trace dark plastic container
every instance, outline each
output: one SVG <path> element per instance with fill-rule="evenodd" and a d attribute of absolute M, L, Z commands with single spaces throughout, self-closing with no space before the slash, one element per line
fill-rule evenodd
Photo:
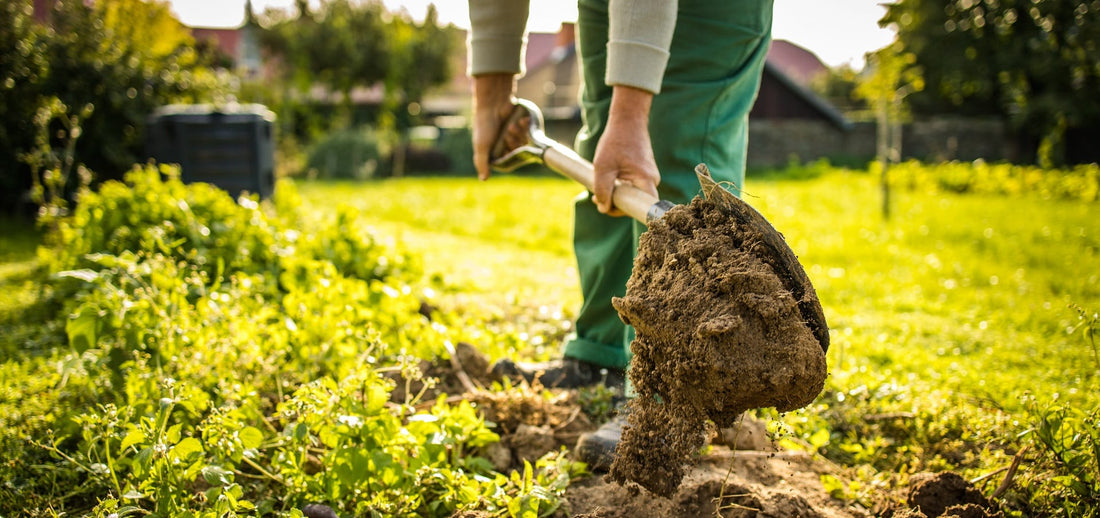
<path fill-rule="evenodd" d="M 159 108 L 148 120 L 146 147 L 148 156 L 160 163 L 175 163 L 181 166 L 181 180 L 186 183 L 205 182 L 219 187 L 236 196 L 246 192 L 259 194 L 261 198 L 271 197 L 274 187 L 274 128 L 275 114 L 262 105 L 248 104 L 223 106 L 201 105 L 170 105 Z"/>

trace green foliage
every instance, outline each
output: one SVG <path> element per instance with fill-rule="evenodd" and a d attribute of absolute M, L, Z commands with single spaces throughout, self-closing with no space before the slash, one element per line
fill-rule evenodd
<path fill-rule="evenodd" d="M 204 209 L 232 222 L 242 217 L 272 231 L 273 266 L 253 267 L 207 242 L 206 253 L 226 256 L 222 273 L 182 250 L 149 248 L 140 239 L 130 252 L 87 251 L 83 258 L 56 251 L 65 266 L 50 283 L 31 277 L 46 298 L 68 284 L 61 313 L 1 364 L 0 454 L 0 514 L 183 512 L 290 515 L 305 502 L 324 500 L 348 514 L 403 513 L 446 515 L 460 509 L 514 516 L 551 513 L 577 468 L 557 453 L 508 475 L 493 473 L 476 457 L 495 431 L 462 405 L 420 401 L 414 391 L 395 398 L 386 371 L 415 373 L 418 360 L 444 354 L 446 341 L 468 340 L 497 355 L 547 356 L 569 329 L 567 308 L 578 303 L 569 245 L 571 199 L 580 189 L 562 179 L 497 176 L 487 183 L 450 178 L 304 184 L 297 190 L 281 182 L 272 204 Z M 875 504 L 920 471 L 957 470 L 990 495 L 1017 454 L 1024 461 L 1000 504 L 1009 516 L 1095 516 L 1096 412 L 1100 381 L 1094 360 L 1096 318 L 1091 308 L 1100 307 L 1100 235 L 1094 203 L 993 191 L 902 190 L 895 201 L 898 217 L 887 223 L 875 217 L 877 192 L 873 177 L 820 164 L 757 181 L 750 177 L 745 198 L 783 232 L 814 282 L 831 324 L 830 374 L 824 394 L 807 410 L 774 417 L 769 427 L 782 430 L 783 444 L 815 452 L 845 467 L 822 480 L 832 495 L 855 503 Z M 174 190 L 173 179 L 150 175 L 144 188 L 152 217 L 137 217 L 142 226 L 183 219 L 165 207 L 204 197 Z M 408 254 L 363 234 L 368 227 L 402 239 Z M 430 322 L 418 313 L 422 299 L 438 307 Z M 965 175 L 979 174 L 985 164 L 953 164 Z M 595 392 L 585 404 L 602 409 L 606 395 Z M 933 179 L 939 166 L 908 165 Z M 460 309 L 449 308 L 439 293 L 456 294 Z M 231 239 L 249 243 L 248 230 L 236 228 Z M 389 274 L 374 274 L 382 262 L 398 266 Z M 364 458 L 371 477 L 355 478 Z"/>
<path fill-rule="evenodd" d="M 1094 94 L 1100 87 L 1100 55 L 1094 49 L 1100 37 L 1100 4 L 1070 0 L 1032 1 L 1024 0 L 927 2 L 919 0 L 902 0 L 889 5 L 882 23 L 894 25 L 898 32 L 898 41 L 916 57 L 913 66 L 920 68 L 928 84 L 928 90 L 913 96 L 912 105 L 919 113 L 944 113 L 978 115 L 999 115 L 1011 121 L 1024 133 L 1042 139 L 1040 160 L 1047 166 L 1060 163 L 1064 136 L 1069 129 L 1096 126 L 1100 121 L 1100 104 Z"/>
<path fill-rule="evenodd" d="M 817 76 L 810 84 L 813 91 L 824 97 L 847 114 L 866 110 L 868 105 L 855 95 L 855 90 L 859 82 L 859 72 L 847 64 L 836 67 L 831 67 L 824 73 Z"/>
<path fill-rule="evenodd" d="M 316 83 L 322 84 L 341 96 L 335 100 L 344 108 L 341 118 L 327 129 L 343 129 L 351 124 L 351 90 L 356 87 L 371 88 L 381 84 L 384 94 L 381 125 L 385 128 L 395 128 L 396 121 L 391 118 L 397 108 L 419 102 L 428 89 L 447 83 L 450 77 L 450 56 L 457 43 L 454 29 L 439 27 L 433 5 L 423 23 L 417 24 L 400 15 L 387 12 L 382 3 L 373 1 L 325 0 L 312 13 L 305 4 L 299 5 L 297 17 L 282 9 L 269 9 L 264 15 L 266 28 L 262 36 L 263 44 L 276 54 L 282 56 L 285 63 L 284 74 L 301 91 L 306 91 Z"/>
<path fill-rule="evenodd" d="M 0 174 L 4 206 L 10 207 L 31 184 L 29 168 L 19 157 L 35 150 L 34 114 L 56 100 L 76 113 L 83 111 L 90 113 L 81 120 L 82 135 L 73 150 L 74 162 L 84 165 L 104 178 L 117 178 L 142 156 L 145 119 L 160 104 L 216 99 L 225 89 L 225 80 L 202 65 L 194 51 L 189 33 L 172 15 L 166 3 L 129 0 L 106 2 L 59 1 L 51 12 L 49 25 L 39 25 L 31 19 L 28 2 L 17 0 L 1 0 L 0 11 L 0 89 Z M 55 123 L 51 130 L 63 129 Z"/>
<path fill-rule="evenodd" d="M 429 4 L 424 21 L 418 25 L 403 17 L 395 17 L 392 21 L 392 40 L 397 51 L 393 55 L 394 62 L 388 82 L 401 89 L 405 104 L 419 103 L 427 91 L 433 87 L 446 84 L 453 72 L 450 68 L 451 57 L 456 48 L 465 43 L 451 27 L 439 27 L 437 10 L 434 4 Z"/>
<path fill-rule="evenodd" d="M 852 93 L 855 97 L 865 100 L 874 108 L 887 110 L 889 119 L 896 120 L 906 115 L 900 102 L 908 96 L 924 89 L 924 80 L 921 76 L 921 69 L 916 66 L 917 57 L 895 42 L 869 55 L 869 65 L 872 71 L 858 83 Z"/>
<path fill-rule="evenodd" d="M 59 219 L 69 215 L 69 198 L 89 187 L 92 173 L 82 166 L 76 166 L 76 175 L 73 174 L 75 157 L 74 152 L 77 141 L 82 131 L 80 121 L 87 118 L 92 112 L 92 105 L 87 105 L 79 113 L 69 114 L 69 108 L 54 98 L 39 108 L 34 120 L 36 131 L 35 148 L 22 155 L 21 159 L 31 168 L 31 180 L 30 201 L 39 206 L 38 223 L 53 230 Z M 60 123 L 59 137 L 62 141 L 61 150 L 55 150 L 51 145 L 51 126 L 56 122 Z"/>
<path fill-rule="evenodd" d="M 126 183 L 112 181 L 104 183 L 98 191 L 84 194 L 70 221 L 62 222 L 57 242 L 67 244 L 63 250 L 49 252 L 59 270 L 76 270 L 93 266 L 95 254 L 117 256 L 142 250 L 160 253 L 171 259 L 189 261 L 200 269 L 211 279 L 220 272 L 267 272 L 277 268 L 277 246 L 281 237 L 262 213 L 257 203 L 251 199 L 240 205 L 224 192 L 208 184 L 185 185 L 179 181 L 178 169 L 164 165 L 136 167 L 125 176 Z"/>
<path fill-rule="evenodd" d="M 319 140 L 310 150 L 306 165 L 309 176 L 325 179 L 357 179 L 361 180 L 373 178 L 382 166 L 385 154 L 377 132 L 365 128 L 336 131 Z"/>
<path fill-rule="evenodd" d="M 890 166 L 890 175 L 895 185 L 923 192 L 934 193 L 946 192 L 1003 195 L 1018 197 L 1034 197 L 1047 200 L 1057 199 L 1090 202 L 1100 201 L 1100 168 L 1096 164 L 1080 165 L 1065 169 L 1054 170 L 1031 166 L 1002 163 L 988 163 L 979 160 L 971 163 L 961 162 L 949 162 L 931 165 L 926 165 L 912 160 Z"/>
<path fill-rule="evenodd" d="M 1025 433 L 1041 453 L 1039 462 L 1029 467 L 1030 472 L 1026 482 L 1032 487 L 1032 504 L 1040 508 L 1061 508 L 1061 516 L 1095 517 L 1100 513 L 1100 405 L 1087 410 L 1069 405 L 1056 403 L 1044 408 L 1037 403 L 1034 398 L 1028 398 L 1029 410 L 1033 418 L 1033 426 Z"/>
<path fill-rule="evenodd" d="M 10 207 L 18 200 L 17 195 L 30 188 L 31 180 L 20 158 L 20 153 L 28 151 L 34 146 L 35 127 L 34 122 L 38 108 L 37 103 L 27 101 L 38 97 L 40 86 L 45 80 L 49 66 L 45 48 L 45 34 L 31 15 L 32 4 L 19 0 L 0 0 L 0 172 L 0 203 Z"/>
<path fill-rule="evenodd" d="M 365 232 L 354 209 L 340 207 L 316 228 L 307 226 L 294 187 L 281 182 L 270 208 L 201 184 L 181 185 L 173 168 L 135 167 L 122 183 L 112 181 L 81 197 L 74 213 L 59 226 L 59 247 L 42 251 L 63 301 L 53 329 L 65 338 L 46 363 L 6 364 L 2 368 L 27 374 L 0 394 L 0 414 L 15 430 L 0 435 L 0 451 L 29 450 L 29 459 L 0 465 L 0 514 L 57 512 L 103 516 L 138 513 L 156 516 L 258 514 L 294 515 L 307 502 L 326 502 L 350 514 L 380 516 L 449 516 L 462 509 L 508 510 L 555 507 L 576 467 L 556 454 L 538 462 L 538 475 L 516 478 L 496 473 L 477 452 L 498 438 L 469 403 L 448 404 L 443 394 L 434 405 L 422 406 L 415 394 L 392 402 L 393 382 L 382 374 L 399 368 L 408 378 L 420 380 L 414 358 L 434 358 L 447 351 L 446 342 L 464 338 L 466 331 L 448 329 L 448 315 L 430 323 L 419 311 L 426 288 L 413 290 L 418 271 L 412 258 L 379 244 Z M 19 409 L 23 398 L 45 402 Z"/>

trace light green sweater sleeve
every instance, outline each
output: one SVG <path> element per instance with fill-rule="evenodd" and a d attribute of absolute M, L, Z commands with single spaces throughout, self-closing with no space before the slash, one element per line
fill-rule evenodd
<path fill-rule="evenodd" d="M 676 20 L 678 0 L 610 0 L 609 11 L 609 27 L 608 60 L 605 81 L 610 86 L 620 85 L 631 86 L 659 94 L 661 83 L 667 63 Z"/>
<path fill-rule="evenodd" d="M 489 73 L 509 73 L 518 74 L 523 71 L 522 61 L 523 49 L 526 42 L 525 31 L 529 10 L 529 0 L 469 0 L 469 7 L 471 26 L 469 41 L 468 74 L 474 76 Z"/>

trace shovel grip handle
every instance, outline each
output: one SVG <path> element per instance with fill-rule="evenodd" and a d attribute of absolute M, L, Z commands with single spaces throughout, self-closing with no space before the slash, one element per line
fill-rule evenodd
<path fill-rule="evenodd" d="M 549 168 L 579 183 L 591 192 L 594 190 L 595 173 L 593 165 L 570 149 L 556 142 L 552 142 L 543 153 L 543 160 Z M 612 194 L 612 200 L 615 207 L 639 222 L 646 223 L 650 215 L 651 208 L 661 200 L 630 184 L 617 181 Z"/>

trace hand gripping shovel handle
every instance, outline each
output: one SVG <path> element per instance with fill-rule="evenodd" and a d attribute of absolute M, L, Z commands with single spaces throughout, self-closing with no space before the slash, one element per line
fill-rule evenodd
<path fill-rule="evenodd" d="M 705 165 L 699 164 L 696 171 L 704 196 L 719 205 L 740 225 L 753 228 L 760 238 L 758 251 L 773 268 L 784 284 L 798 302 L 799 309 L 809 328 L 821 345 L 823 351 L 827 351 L 830 340 L 828 328 L 820 302 L 809 279 L 794 253 L 779 232 L 761 215 L 746 203 L 724 189 L 712 179 Z M 500 129 L 497 140 L 490 152 L 491 164 L 500 171 L 509 172 L 525 165 L 536 163 L 544 164 L 559 173 L 580 183 L 592 192 L 594 184 L 594 170 L 592 164 L 568 148 L 547 137 L 543 131 L 543 120 L 540 110 L 530 101 L 519 99 L 513 111 Z M 675 205 L 667 201 L 658 199 L 631 185 L 617 182 L 613 194 L 613 203 L 618 208 L 640 222 L 647 223 L 658 218 Z M 513 125 L 522 123 L 525 118 L 529 119 L 527 142 L 519 147 L 509 150 L 504 138 L 508 129 Z"/>
<path fill-rule="evenodd" d="M 543 120 L 541 112 L 535 104 L 525 99 L 517 99 L 514 109 L 502 126 L 490 154 L 491 165 L 502 172 L 510 172 L 527 164 L 539 163 L 581 184 L 591 193 L 594 189 L 595 172 L 592 163 L 579 156 L 571 149 L 547 137 L 543 130 Z M 614 206 L 636 220 L 645 223 L 661 217 L 673 205 L 629 184 L 617 181 L 612 196 Z M 510 126 L 521 123 L 524 118 L 528 119 L 528 142 L 514 149 L 508 150 L 504 138 Z"/>

